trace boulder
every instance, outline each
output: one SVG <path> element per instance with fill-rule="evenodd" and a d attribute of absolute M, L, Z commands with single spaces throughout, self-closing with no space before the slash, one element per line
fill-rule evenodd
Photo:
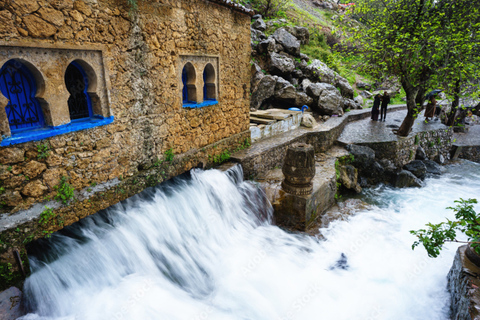
<path fill-rule="evenodd" d="M 431 174 L 440 175 L 442 172 L 442 168 L 439 164 L 434 161 L 430 160 L 424 160 L 421 162 L 423 162 L 426 168 L 426 172 Z"/>
<path fill-rule="evenodd" d="M 412 187 L 422 187 L 422 181 L 417 178 L 414 174 L 409 171 L 405 170 L 401 170 L 397 175 L 395 183 L 395 187 L 399 188 Z"/>
<path fill-rule="evenodd" d="M 254 42 L 259 42 L 263 41 L 267 39 L 266 35 L 262 32 L 258 30 L 251 28 L 251 41 Z"/>
<path fill-rule="evenodd" d="M 358 194 L 362 190 L 357 180 L 358 180 L 358 172 L 356 168 L 354 166 L 350 165 L 343 165 L 338 167 L 339 175 L 339 181 L 342 185 L 344 187 L 348 189 L 355 190 Z"/>
<path fill-rule="evenodd" d="M 321 82 L 331 84 L 335 84 L 335 72 L 329 68 L 326 64 L 320 61 L 321 60 L 314 59 L 311 64 L 302 70 L 307 78 L 308 77 L 311 81 L 316 82 Z"/>
<path fill-rule="evenodd" d="M 363 170 L 362 169 L 361 174 L 368 177 L 371 184 L 375 184 L 383 182 L 385 179 L 385 170 L 382 166 L 381 164 L 376 161 L 374 161 L 373 165 L 367 170 Z"/>
<path fill-rule="evenodd" d="M 275 49 L 276 43 L 274 38 L 270 37 L 260 42 L 257 47 L 258 52 L 262 54 L 263 53 L 268 54 L 272 52 L 275 52 Z"/>
<path fill-rule="evenodd" d="M 419 146 L 416 151 L 415 159 L 418 160 L 426 160 L 428 158 L 424 150 L 421 146 Z"/>
<path fill-rule="evenodd" d="M 335 74 L 335 86 L 339 88 L 341 92 L 341 95 L 347 98 L 353 99 L 354 95 L 354 91 L 353 89 L 347 80 L 336 73 Z"/>
<path fill-rule="evenodd" d="M 308 55 L 301 53 L 300 52 L 300 57 L 301 61 L 303 61 L 308 62 L 310 59 Z"/>
<path fill-rule="evenodd" d="M 294 105 L 296 106 L 294 107 L 302 107 L 303 105 L 312 106 L 313 104 L 313 99 L 306 94 L 306 93 L 297 91 L 296 93 L 296 97 Z"/>
<path fill-rule="evenodd" d="M 383 176 L 385 181 L 394 184 L 397 176 L 397 173 L 398 169 L 392 161 L 387 159 L 381 159 L 380 161 L 379 159 L 379 164 L 384 168 L 384 172 Z"/>
<path fill-rule="evenodd" d="M 313 128 L 317 123 L 313 116 L 310 114 L 304 113 L 302 116 L 301 125 L 308 128 Z"/>
<path fill-rule="evenodd" d="M 445 163 L 445 159 L 443 155 L 441 154 L 437 154 L 434 159 L 435 162 L 442 165 Z"/>
<path fill-rule="evenodd" d="M 298 56 L 300 53 L 300 41 L 298 41 L 296 37 L 291 34 L 283 28 L 279 28 L 274 32 L 273 37 L 278 43 L 282 45 L 286 52 L 295 56 Z"/>
<path fill-rule="evenodd" d="M 270 52 L 270 62 L 269 69 L 272 74 L 281 75 L 279 76 L 285 75 L 289 75 L 294 69 L 295 71 L 295 65 L 292 59 L 289 58 L 283 55 L 274 52 Z"/>
<path fill-rule="evenodd" d="M 283 103 L 292 105 L 295 104 L 297 93 L 296 95 L 296 91 L 295 87 L 286 80 L 280 77 L 277 77 L 276 80 L 274 95 L 275 100 L 279 101 Z"/>
<path fill-rule="evenodd" d="M 318 110 L 321 114 L 332 115 L 334 114 L 339 115 L 343 115 L 343 98 L 335 87 L 331 85 L 324 83 L 315 83 L 307 87 L 307 94 L 313 98 L 314 102 L 317 102 Z"/>
<path fill-rule="evenodd" d="M 300 79 L 304 76 L 302 71 L 300 70 L 302 69 L 296 68 L 295 69 L 291 74 L 294 78 Z"/>
<path fill-rule="evenodd" d="M 13 320 L 22 317 L 25 313 L 21 304 L 22 298 L 22 292 L 18 288 L 14 287 L 10 287 L 10 288 L 4 291 L 0 292 L 0 314 L 2 320 Z"/>
<path fill-rule="evenodd" d="M 252 23 L 251 27 L 257 30 L 262 31 L 262 32 L 266 30 L 266 24 L 262 18 L 258 18 Z"/>
<path fill-rule="evenodd" d="M 302 45 L 304 44 L 308 44 L 309 42 L 309 37 L 310 35 L 308 29 L 304 27 L 294 26 L 296 27 L 286 27 L 285 29 L 295 37 L 299 40 Z"/>
<path fill-rule="evenodd" d="M 418 178 L 422 180 L 425 179 L 427 170 L 425 164 L 420 160 L 415 160 L 403 166 L 403 169 L 411 172 Z"/>
<path fill-rule="evenodd" d="M 344 100 L 344 104 L 343 108 L 346 112 L 347 109 L 353 110 L 358 109 L 358 105 L 355 102 L 355 101 L 351 99 L 345 98 Z M 360 108 L 361 110 L 361 107 Z"/>
<path fill-rule="evenodd" d="M 255 109 L 260 108 L 264 100 L 268 99 L 274 95 L 275 89 L 276 79 L 269 75 L 267 75 L 262 78 L 258 84 L 257 90 L 253 91 L 251 98 L 251 107 Z"/>
<path fill-rule="evenodd" d="M 262 15 L 260 14 L 256 14 L 252 16 L 252 20 L 256 20 L 257 19 L 262 18 Z"/>
<path fill-rule="evenodd" d="M 371 92 L 367 91 L 361 91 L 360 94 L 361 95 L 366 98 L 367 98 L 367 99 L 372 97 L 373 95 Z"/>
<path fill-rule="evenodd" d="M 361 82 L 357 82 L 356 85 L 356 86 L 358 89 L 371 90 L 371 85 L 366 83 Z"/>
<path fill-rule="evenodd" d="M 372 167 L 375 162 L 375 151 L 369 147 L 351 144 L 346 146 L 346 148 L 354 157 L 352 164 L 356 167 L 361 170 L 368 170 Z"/>
<path fill-rule="evenodd" d="M 254 62 L 251 66 L 251 90 L 253 91 L 257 90 L 258 85 L 261 80 L 264 76 L 264 75 L 259 65 L 255 63 Z"/>
<path fill-rule="evenodd" d="M 309 81 L 311 80 L 305 79 L 301 82 L 300 87 L 300 89 L 304 91 L 305 93 L 307 89 L 312 83 L 313 82 Z"/>
<path fill-rule="evenodd" d="M 360 95 L 358 95 L 358 96 L 354 98 L 355 103 L 360 106 L 360 110 L 361 109 L 364 103 L 364 100 L 362 96 Z"/>

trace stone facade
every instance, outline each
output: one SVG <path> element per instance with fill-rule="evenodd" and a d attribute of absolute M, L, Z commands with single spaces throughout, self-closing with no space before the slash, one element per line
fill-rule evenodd
<path fill-rule="evenodd" d="M 125 1 L 97 0 L 41 0 L 0 1 L 0 65 L 12 59 L 22 61 L 41 82 L 36 96 L 50 107 L 45 115 L 47 125 L 55 127 L 70 122 L 65 104 L 68 97 L 63 79 L 66 66 L 71 61 L 80 59 L 93 70 L 97 78 L 96 92 L 101 102 L 96 114 L 106 117 L 114 116 L 113 123 L 84 130 L 58 135 L 39 141 L 33 141 L 0 148 L 1 225 L 9 214 L 24 215 L 14 227 L 2 228 L 0 253 L 6 253 L 14 247 L 23 252 L 23 243 L 72 223 L 137 193 L 145 188 L 195 167 L 209 165 L 217 154 L 240 147 L 249 139 L 250 27 L 249 12 L 237 6 L 231 7 L 223 1 L 180 0 L 138 1 L 138 8 L 130 8 Z M 182 101 L 182 68 L 187 61 L 196 67 L 198 100 L 202 100 L 202 69 L 207 62 L 214 67 L 215 78 L 209 81 L 214 85 L 216 104 L 200 108 L 184 108 Z M 41 209 L 29 215 L 26 210 L 37 204 L 54 198 L 62 175 L 75 190 L 76 201 L 53 210 L 56 217 L 41 227 L 38 222 Z M 9 137 L 8 121 L 0 125 L 3 135 Z M 109 186 L 96 193 L 94 186 Z M 0 105 L 6 106 L 5 98 L 0 94 Z M 2 254 L 0 264 L 9 260 Z M 42 49 L 35 54 L 35 48 Z"/>

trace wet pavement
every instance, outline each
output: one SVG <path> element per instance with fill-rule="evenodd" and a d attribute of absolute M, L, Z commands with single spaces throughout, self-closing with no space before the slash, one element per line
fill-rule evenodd
<path fill-rule="evenodd" d="M 369 118 L 360 120 L 347 124 L 343 132 L 338 139 L 339 142 L 345 144 L 396 141 L 403 138 L 398 136 L 394 132 L 394 130 L 398 130 L 407 113 L 407 109 L 399 111 L 387 112 L 386 122 L 374 121 Z M 409 136 L 415 135 L 416 133 L 426 131 L 442 129 L 447 129 L 448 127 L 438 121 L 433 121 L 425 122 L 425 118 L 422 113 L 416 120 Z"/>
<path fill-rule="evenodd" d="M 467 133 L 454 133 L 454 144 L 458 146 L 480 146 L 480 125 L 477 124 L 472 126 L 467 126 L 469 129 Z"/>

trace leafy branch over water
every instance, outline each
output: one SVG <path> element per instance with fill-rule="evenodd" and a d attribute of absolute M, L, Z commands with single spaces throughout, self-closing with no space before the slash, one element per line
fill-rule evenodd
<path fill-rule="evenodd" d="M 480 254 L 480 215 L 474 209 L 474 204 L 478 203 L 476 199 L 471 199 L 465 200 L 461 198 L 458 200 L 453 201 L 458 204 L 454 207 L 447 207 L 455 212 L 455 221 L 448 220 L 437 224 L 427 223 L 427 229 L 411 230 L 410 233 L 418 237 L 418 240 L 413 243 L 412 248 L 413 249 L 420 244 L 423 244 L 427 252 L 429 257 L 437 257 L 442 249 L 445 242 L 455 242 L 471 244 L 472 249 L 478 254 Z M 468 241 L 461 241 L 456 238 L 457 230 L 463 233 L 468 237 Z"/>

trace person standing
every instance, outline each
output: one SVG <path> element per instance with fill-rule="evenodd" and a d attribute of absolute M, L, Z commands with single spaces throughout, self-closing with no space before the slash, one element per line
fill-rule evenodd
<path fill-rule="evenodd" d="M 387 106 L 390 102 L 390 98 L 386 90 L 384 93 L 381 99 L 382 100 L 381 103 L 380 117 L 380 121 L 385 121 L 386 117 L 387 110 Z"/>
<path fill-rule="evenodd" d="M 428 118 L 433 118 L 435 113 L 436 101 L 436 100 L 433 94 L 429 98 L 428 103 L 427 103 L 424 115 L 425 117 L 425 121 L 427 121 L 427 123 L 430 119 Z"/>
<path fill-rule="evenodd" d="M 371 112 L 371 119 L 374 121 L 378 121 L 379 110 L 381 99 L 381 98 L 380 94 L 376 94 L 378 95 L 375 95 L 373 105 Z"/>

